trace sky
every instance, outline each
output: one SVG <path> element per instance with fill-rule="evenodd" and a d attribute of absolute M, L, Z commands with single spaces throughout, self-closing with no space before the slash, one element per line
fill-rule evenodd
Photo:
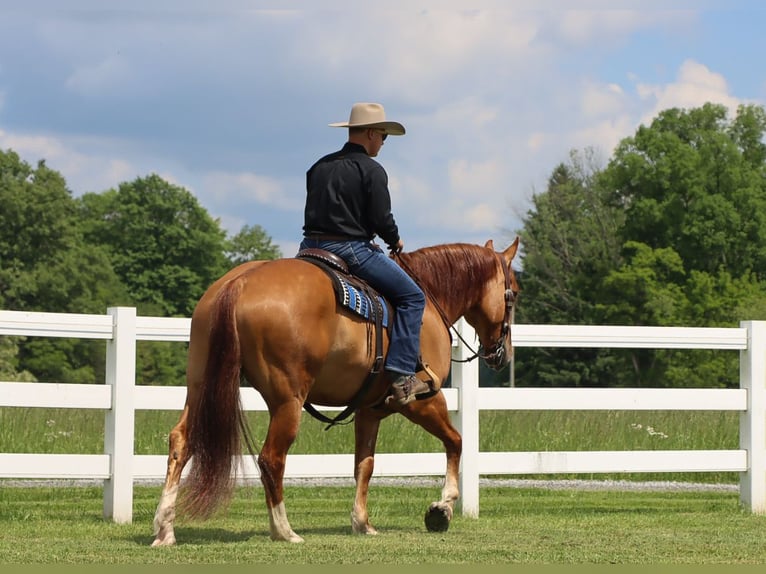
<path fill-rule="evenodd" d="M 766 4 L 758 1 L 605 1 L 550 0 L 337 2 L 179 1 L 0 0 L 0 150 L 12 149 L 33 166 L 40 160 L 63 175 L 73 195 L 102 191 L 153 173 L 192 192 L 231 235 L 246 225 L 261 225 L 286 256 L 294 255 L 302 233 L 306 170 L 321 156 L 341 148 L 348 132 L 326 124 L 347 120 L 353 102 L 382 102 L 388 119 L 403 123 L 407 134 L 388 138 L 377 159 L 388 172 L 393 211 L 407 251 L 440 243 L 494 241 L 497 249 L 507 246 L 519 231 L 533 195 L 544 191 L 551 171 L 575 150 L 593 149 L 600 164 L 606 165 L 616 144 L 665 109 L 699 107 L 708 101 L 723 104 L 734 114 L 739 104 L 766 104 Z"/>

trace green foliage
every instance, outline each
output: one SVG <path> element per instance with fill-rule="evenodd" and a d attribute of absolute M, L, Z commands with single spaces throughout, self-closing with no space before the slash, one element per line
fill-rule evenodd
<path fill-rule="evenodd" d="M 188 345 L 179 343 L 155 341 L 138 341 L 137 346 L 137 361 L 136 368 L 138 384 L 182 386 L 186 384 L 185 374 Z"/>
<path fill-rule="evenodd" d="M 29 371 L 23 370 L 19 372 L 19 363 L 18 352 L 19 342 L 24 340 L 24 337 L 4 336 L 0 336 L 0 381 L 14 381 L 33 382 L 37 379 Z"/>
<path fill-rule="evenodd" d="M 113 270 L 105 251 L 98 246 L 85 244 L 75 202 L 60 174 L 48 168 L 42 160 L 35 169 L 24 162 L 12 151 L 0 152 L 0 243 L 0 301 L 4 309 L 53 312 L 103 313 L 107 305 L 128 302 L 125 292 Z M 103 354 L 103 343 L 85 340 L 70 341 L 32 338 L 15 348 L 17 365 L 21 376 L 60 382 L 80 382 L 94 380 L 92 357 L 99 353 Z"/>
<path fill-rule="evenodd" d="M 718 326 L 736 326 L 741 319 L 763 320 L 766 302 L 766 111 L 760 106 L 741 106 L 732 120 L 723 106 L 708 104 L 692 110 L 669 109 L 620 143 L 607 167 L 585 177 L 577 162 L 555 168 L 547 190 L 534 198 L 534 207 L 523 222 L 524 255 L 522 280 L 523 302 L 516 318 L 528 323 Z M 731 353 L 700 351 L 692 354 L 673 350 L 524 350 L 519 354 L 518 385 L 646 386 L 729 386 L 737 384 L 737 357 Z"/>
<path fill-rule="evenodd" d="M 766 130 L 763 108 L 741 107 L 736 118 L 730 123 L 724 106 L 707 104 L 701 108 L 686 111 L 673 109 L 662 112 L 649 127 L 641 126 L 634 137 L 625 139 L 618 147 L 607 171 L 616 201 L 625 206 L 626 220 L 620 234 L 623 241 L 638 241 L 653 247 L 671 247 L 677 251 L 688 271 L 695 270 L 716 274 L 722 267 L 736 277 L 752 271 L 762 281 L 766 272 L 766 187 L 763 161 L 754 163 L 763 153 L 763 144 L 753 140 L 759 132 L 761 140 Z"/>
<path fill-rule="evenodd" d="M 568 163 L 557 166 L 550 177 L 547 191 L 534 196 L 533 206 L 524 219 L 524 229 L 519 232 L 523 246 L 523 271 L 520 275 L 521 294 L 515 320 L 521 323 L 579 324 L 597 324 L 602 321 L 599 292 L 602 277 L 621 262 L 621 252 L 617 231 L 623 223 L 624 214 L 620 208 L 610 204 L 610 195 L 601 183 L 601 169 L 597 166 L 592 150 L 582 154 L 573 152 Z M 598 349 L 545 348 L 533 349 L 515 349 L 515 384 L 519 386 L 612 386 L 619 378 L 616 372 L 620 363 L 611 351 Z"/>
<path fill-rule="evenodd" d="M 89 246 L 84 243 L 76 205 L 61 176 L 48 168 L 42 160 L 34 170 L 13 152 L 0 152 L 0 204 L 4 207 L 0 212 L 0 290 L 3 308 L 8 309 L 60 312 L 102 312 L 108 297 L 110 304 L 118 303 L 125 298 L 105 252 L 96 246 Z"/>
<path fill-rule="evenodd" d="M 592 294 L 602 275 L 620 261 L 620 247 L 616 235 L 623 219 L 622 210 L 609 205 L 605 189 L 599 183 L 600 171 L 591 152 L 583 154 L 573 152 L 568 163 L 557 166 L 550 177 L 546 192 L 533 196 L 533 207 L 524 219 L 524 229 L 520 232 L 523 242 L 523 299 L 520 303 L 517 317 L 524 323 L 533 315 L 537 322 L 554 323 L 592 323 L 596 318 Z"/>
<path fill-rule="evenodd" d="M 642 243 L 630 241 L 625 244 L 624 264 L 603 277 L 600 292 L 601 302 L 596 305 L 607 324 L 650 325 L 670 326 L 679 324 L 680 317 L 684 302 L 684 294 L 680 284 L 684 282 L 684 271 L 682 259 L 672 248 L 653 249 Z"/>
<path fill-rule="evenodd" d="M 203 292 L 240 257 L 276 258 L 280 253 L 262 227 L 246 226 L 231 241 L 190 192 L 155 175 L 120 184 L 118 188 L 73 198 L 62 176 L 40 161 L 35 169 L 21 160 L 14 151 L 0 152 L 0 273 L 0 307 L 4 309 L 53 312 L 104 313 L 108 306 L 133 305 L 141 315 L 189 317 Z M 0 371 L 8 378 L 35 378 L 49 382 L 104 383 L 104 343 L 99 341 L 34 338 L 10 343 L 3 340 L 0 352 Z M 137 371 L 138 381 L 159 384 L 182 384 L 184 379 L 186 349 L 182 344 L 139 345 Z"/>
<path fill-rule="evenodd" d="M 115 271 L 126 286 L 133 302 L 149 304 L 157 308 L 163 316 L 190 316 L 197 302 L 206 288 L 228 269 L 224 254 L 225 234 L 189 191 L 165 181 L 157 175 L 150 175 L 101 194 L 86 193 L 79 202 L 84 223 L 86 241 L 106 248 Z"/>
<path fill-rule="evenodd" d="M 249 261 L 258 260 L 271 260 L 281 258 L 282 254 L 278 246 L 272 244 L 272 239 L 260 225 L 255 225 L 251 226 L 245 225 L 236 235 L 228 240 L 226 248 L 228 261 L 232 267 Z"/>

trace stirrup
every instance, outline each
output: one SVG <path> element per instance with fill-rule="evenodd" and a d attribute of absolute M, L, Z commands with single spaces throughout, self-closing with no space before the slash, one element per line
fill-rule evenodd
<path fill-rule="evenodd" d="M 394 381 L 391 386 L 392 396 L 402 407 L 416 400 L 416 395 L 430 392 L 431 388 L 427 383 L 421 380 L 414 375 L 400 375 Z"/>

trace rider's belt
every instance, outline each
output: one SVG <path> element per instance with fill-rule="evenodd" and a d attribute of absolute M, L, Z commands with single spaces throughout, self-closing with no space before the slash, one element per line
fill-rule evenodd
<path fill-rule="evenodd" d="M 341 235 L 319 234 L 310 234 L 305 236 L 305 238 L 310 240 L 327 241 L 364 241 L 364 239 L 356 238 L 349 236 Z"/>

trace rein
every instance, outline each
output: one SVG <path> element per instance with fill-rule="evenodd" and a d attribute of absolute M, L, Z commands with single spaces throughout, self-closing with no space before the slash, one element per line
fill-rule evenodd
<path fill-rule="evenodd" d="M 486 361 L 493 357 L 500 357 L 504 351 L 504 341 L 510 332 L 510 324 L 512 319 L 515 296 L 511 287 L 510 273 L 508 267 L 500 256 L 495 253 L 504 275 L 504 286 L 505 308 L 501 334 L 486 354 L 480 354 L 481 346 L 476 350 L 469 344 L 449 320 L 444 311 L 434 296 L 422 283 L 413 271 L 400 256 L 398 252 L 394 252 L 393 256 L 399 264 L 410 276 L 429 298 L 439 314 L 450 336 L 452 342 L 452 331 L 473 355 L 466 359 L 451 359 L 452 362 L 461 363 L 471 362 L 479 356 Z"/>

